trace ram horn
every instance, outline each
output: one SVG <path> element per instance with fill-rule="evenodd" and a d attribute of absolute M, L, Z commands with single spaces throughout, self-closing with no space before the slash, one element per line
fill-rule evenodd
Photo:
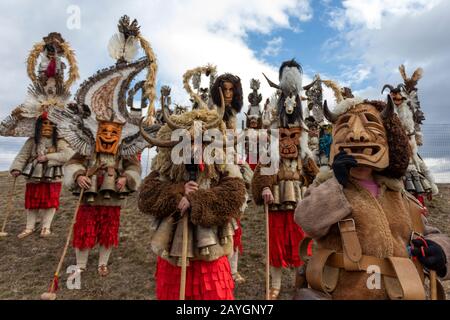
<path fill-rule="evenodd" d="M 388 93 L 387 98 L 387 104 L 386 106 L 381 113 L 381 117 L 384 119 L 387 119 L 391 117 L 394 113 L 394 103 L 391 96 Z"/>
<path fill-rule="evenodd" d="M 339 116 L 330 111 L 327 104 L 327 100 L 324 100 L 323 109 L 324 115 L 326 119 L 332 123 L 336 123 L 335 122 Z"/>
<path fill-rule="evenodd" d="M 385 84 L 382 89 L 381 94 L 383 94 L 386 88 L 390 88 L 389 89 L 391 92 L 394 90 L 395 90 L 393 86 L 388 84 Z"/>
<path fill-rule="evenodd" d="M 144 117 L 142 117 L 139 123 L 140 133 L 144 139 L 148 142 L 153 146 L 169 148 L 174 147 L 177 143 L 178 145 L 178 141 L 164 140 L 159 140 L 161 139 L 154 138 L 146 132 L 142 126 L 144 119 Z"/>
<path fill-rule="evenodd" d="M 267 81 L 270 86 L 274 88 L 282 90 L 281 89 L 281 87 L 273 82 L 263 73 L 263 75 Z"/>

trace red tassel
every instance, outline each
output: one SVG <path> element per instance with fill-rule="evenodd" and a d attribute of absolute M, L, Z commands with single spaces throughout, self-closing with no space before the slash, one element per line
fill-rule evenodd
<path fill-rule="evenodd" d="M 58 275 L 55 274 L 53 279 L 50 285 L 49 292 L 52 293 L 56 292 L 58 290 L 59 286 L 58 287 L 59 283 L 59 279 Z"/>

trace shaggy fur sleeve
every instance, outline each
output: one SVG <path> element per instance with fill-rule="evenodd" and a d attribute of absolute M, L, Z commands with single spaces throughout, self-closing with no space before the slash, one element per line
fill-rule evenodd
<path fill-rule="evenodd" d="M 135 191 L 139 188 L 141 181 L 141 165 L 138 159 L 136 158 L 132 158 L 128 159 L 124 159 L 122 163 L 124 172 L 123 170 L 122 176 L 125 176 L 127 179 L 127 186 L 130 190 Z"/>
<path fill-rule="evenodd" d="M 13 162 L 10 167 L 10 172 L 14 171 L 12 170 L 19 170 L 21 173 L 31 156 L 34 144 L 34 142 L 33 138 L 29 138 L 22 147 L 21 149 L 15 158 Z"/>
<path fill-rule="evenodd" d="M 253 198 L 254 201 L 256 205 L 263 205 L 264 201 L 262 197 L 262 192 L 265 187 L 273 188 L 272 187 L 276 181 L 276 176 L 274 175 L 262 175 L 261 172 L 261 166 L 259 163 L 255 169 L 252 180 L 251 187 Z"/>
<path fill-rule="evenodd" d="M 295 221 L 309 236 L 316 239 L 324 236 L 328 233 L 331 226 L 348 216 L 352 211 L 351 206 L 344 194 L 342 185 L 333 177 L 318 186 L 311 185 L 305 193 L 303 200 L 299 202 L 295 212 Z"/>
<path fill-rule="evenodd" d="M 226 177 L 221 179 L 220 183 L 218 185 L 208 189 L 200 189 L 186 196 L 191 203 L 191 220 L 193 224 L 205 227 L 219 226 L 225 224 L 231 218 L 239 218 L 242 206 L 245 202 L 245 196 L 246 192 L 245 185 L 242 179 L 234 177 Z"/>
<path fill-rule="evenodd" d="M 182 183 L 175 184 L 169 181 L 161 181 L 158 171 L 153 171 L 143 180 L 139 189 L 138 202 L 138 207 L 141 212 L 159 218 L 166 217 L 177 211 L 177 207 L 184 193 L 184 184 Z"/>
<path fill-rule="evenodd" d="M 447 235 L 442 233 L 439 229 L 430 225 L 427 220 L 423 215 L 422 217 L 425 228 L 424 233 L 425 239 L 434 241 L 441 247 L 444 252 L 446 256 L 447 261 L 446 266 L 447 271 L 445 276 L 440 279 L 445 280 L 450 280 L 450 239 Z"/>

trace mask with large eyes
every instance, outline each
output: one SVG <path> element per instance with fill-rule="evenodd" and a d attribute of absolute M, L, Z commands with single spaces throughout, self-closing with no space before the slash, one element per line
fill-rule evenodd
<path fill-rule="evenodd" d="M 42 137 L 46 137 L 48 138 L 52 137 L 54 128 L 54 124 L 49 120 L 47 119 L 42 121 L 41 134 Z"/>
<path fill-rule="evenodd" d="M 122 125 L 117 123 L 109 122 L 100 122 L 99 125 L 96 137 L 96 153 L 104 153 L 111 154 L 115 155 L 117 152 L 121 135 L 122 129 Z"/>
<path fill-rule="evenodd" d="M 333 141 L 330 154 L 330 162 L 332 163 L 335 155 L 341 150 L 345 151 L 356 159 L 359 165 L 367 166 L 377 170 L 385 169 L 389 164 L 389 157 L 387 136 L 380 113 L 375 107 L 369 104 L 360 104 L 344 113 L 338 117 L 333 126 Z"/>
<path fill-rule="evenodd" d="M 301 128 L 279 128 L 279 150 L 281 158 L 292 159 L 298 158 L 299 152 L 300 141 L 300 137 L 302 130 Z"/>

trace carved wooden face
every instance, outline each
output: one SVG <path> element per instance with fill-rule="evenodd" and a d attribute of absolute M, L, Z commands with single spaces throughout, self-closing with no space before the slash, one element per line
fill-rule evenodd
<path fill-rule="evenodd" d="M 279 128 L 279 150 L 281 158 L 292 159 L 298 158 L 299 151 L 300 145 L 300 137 L 302 132 L 302 128 Z"/>
<path fill-rule="evenodd" d="M 233 82 L 225 81 L 222 86 L 222 88 L 224 99 L 226 105 L 231 105 L 231 103 L 233 99 L 234 91 L 233 93 L 234 87 Z"/>
<path fill-rule="evenodd" d="M 99 125 L 96 138 L 96 152 L 101 153 L 116 154 L 118 149 L 120 139 L 122 130 L 122 125 L 116 123 L 110 122 L 100 122 Z"/>
<path fill-rule="evenodd" d="M 53 134 L 54 127 L 55 127 L 53 123 L 49 120 L 43 120 L 42 123 L 41 132 L 41 136 L 44 137 L 51 138 Z"/>
<path fill-rule="evenodd" d="M 333 127 L 333 141 L 330 154 L 330 162 L 332 163 L 334 156 L 342 150 L 355 157 L 359 165 L 367 166 L 377 170 L 385 169 L 389 164 L 389 157 L 387 136 L 380 113 L 374 106 L 367 104 L 361 104 L 339 116 Z"/>
<path fill-rule="evenodd" d="M 403 97 L 400 91 L 396 92 L 391 92 L 390 94 L 395 105 L 398 107 L 402 104 L 405 99 L 405 97 Z"/>

